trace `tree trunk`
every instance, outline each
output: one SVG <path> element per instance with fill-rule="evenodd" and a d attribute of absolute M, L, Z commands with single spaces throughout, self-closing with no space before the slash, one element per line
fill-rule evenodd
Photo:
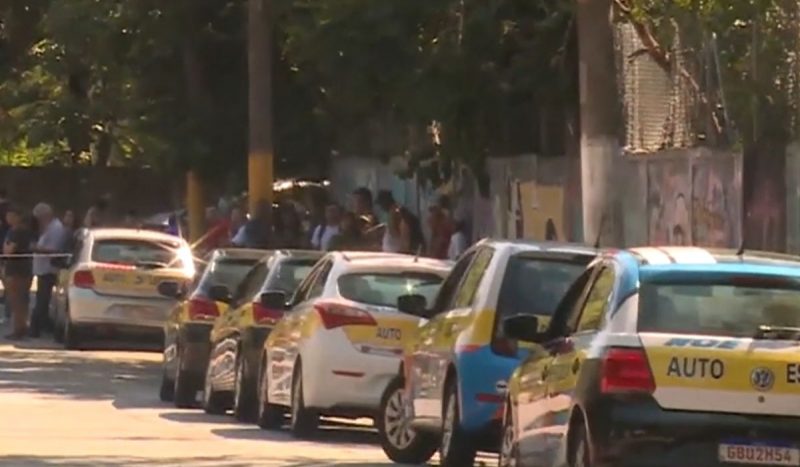
<path fill-rule="evenodd" d="M 248 0 L 248 52 L 249 98 L 249 141 L 248 174 L 249 205 L 251 213 L 255 213 L 260 202 L 267 201 L 271 207 L 273 195 L 273 150 L 272 89 L 272 27 L 271 22 L 272 0 Z"/>
<path fill-rule="evenodd" d="M 623 246 L 623 226 L 616 188 L 620 184 L 615 182 L 615 163 L 620 156 L 619 129 L 621 117 L 616 76 L 615 54 L 611 18 L 612 0 L 577 0 L 577 15 L 579 46 L 580 110 L 581 136 L 581 174 L 584 241 L 589 242 L 599 241 L 601 246 Z"/>

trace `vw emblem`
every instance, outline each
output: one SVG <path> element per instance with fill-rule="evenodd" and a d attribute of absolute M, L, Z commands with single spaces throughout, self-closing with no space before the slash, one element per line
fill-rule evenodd
<path fill-rule="evenodd" d="M 773 387 L 775 380 L 775 376 L 772 370 L 762 367 L 760 367 L 753 370 L 750 375 L 750 381 L 753 388 L 759 391 L 769 391 Z"/>

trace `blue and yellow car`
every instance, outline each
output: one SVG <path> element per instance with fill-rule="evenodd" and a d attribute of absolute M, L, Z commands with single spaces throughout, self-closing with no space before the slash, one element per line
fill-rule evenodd
<path fill-rule="evenodd" d="M 734 465 L 800 465 L 800 270 L 800 258 L 768 253 L 681 247 L 661 247 L 609 252 L 591 264 L 570 289 L 543 333 L 534 316 L 509 316 L 503 326 L 509 335 L 534 344 L 534 350 L 510 379 L 504 419 L 504 436 L 500 466 L 568 467 L 710 467 Z"/>
<path fill-rule="evenodd" d="M 443 467 L 463 467 L 473 465 L 477 450 L 497 451 L 500 445 L 502 406 L 506 396 L 506 383 L 526 352 L 505 335 L 500 324 L 507 317 L 522 314 L 540 317 L 543 326 L 567 289 L 596 255 L 596 250 L 569 244 L 485 240 L 478 243 L 461 257 L 442 286 L 427 323 L 421 327 L 414 342 L 404 352 L 403 370 L 384 395 L 381 408 L 380 439 L 387 456 L 398 463 L 425 463 L 438 449 Z"/>
<path fill-rule="evenodd" d="M 285 297 L 292 293 L 306 277 L 324 253 L 316 251 L 280 250 L 273 252 L 255 265 L 238 286 L 230 298 L 222 294 L 217 298 L 230 304 L 229 309 L 216 320 L 210 335 L 211 350 L 205 377 L 203 408 L 207 413 L 220 414 L 233 408 L 234 416 L 241 421 L 254 421 L 257 414 L 257 378 L 263 343 L 267 337 L 286 311 Z M 273 303 L 274 296 L 282 297 L 280 303 Z"/>
<path fill-rule="evenodd" d="M 192 407 L 196 403 L 197 393 L 203 388 L 203 379 L 210 349 L 209 338 L 214 320 L 227 310 L 227 304 L 212 298 L 216 289 L 235 288 L 256 263 L 269 252 L 259 250 L 234 249 L 218 249 L 209 254 L 205 261 L 206 265 L 193 284 L 188 294 L 181 282 L 163 282 L 159 287 L 159 292 L 168 297 L 181 300 L 170 312 L 164 326 L 164 341 L 162 379 L 160 389 L 160 398 L 164 401 L 173 401 L 178 408 Z"/>

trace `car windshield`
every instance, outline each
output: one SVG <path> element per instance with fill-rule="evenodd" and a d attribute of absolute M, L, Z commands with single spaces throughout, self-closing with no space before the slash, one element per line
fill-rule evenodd
<path fill-rule="evenodd" d="M 180 246 L 176 243 L 172 244 L 152 241 L 123 239 L 115 239 L 111 240 L 100 240 L 94 242 L 91 258 L 94 262 L 157 268 L 164 267 L 184 267 L 180 253 Z"/>
<path fill-rule="evenodd" d="M 288 293 L 293 292 L 312 270 L 317 261 L 316 259 L 299 259 L 297 260 L 289 260 L 281 262 L 265 284 L 263 291 L 271 290 L 272 291 L 282 291 Z"/>
<path fill-rule="evenodd" d="M 399 297 L 406 295 L 421 295 L 425 297 L 428 304 L 433 304 L 443 279 L 436 274 L 423 272 L 399 272 L 397 273 L 368 273 L 348 274 L 341 276 L 338 280 L 338 287 L 340 295 L 347 299 L 366 304 L 389 307 L 397 307 Z"/>
<path fill-rule="evenodd" d="M 585 269 L 586 265 L 591 258 L 587 257 L 585 261 L 564 261 L 546 260 L 521 256 L 517 256 L 510 259 L 503 281 L 498 302 L 498 314 L 502 317 L 507 317 L 519 314 L 534 314 L 540 316 L 551 316 L 569 287 L 580 275 Z"/>
<path fill-rule="evenodd" d="M 257 259 L 236 258 L 238 259 L 224 258 L 211 262 L 208 266 L 200 282 L 198 288 L 206 290 L 213 286 L 220 285 L 227 287 L 230 290 L 234 290 L 259 260 Z"/>
<path fill-rule="evenodd" d="M 638 328 L 639 332 L 651 332 L 681 334 L 715 335 L 737 337 L 754 337 L 762 326 L 799 328 L 800 324 L 800 290 L 795 288 L 745 286 L 726 284 L 645 284 L 640 286 Z"/>

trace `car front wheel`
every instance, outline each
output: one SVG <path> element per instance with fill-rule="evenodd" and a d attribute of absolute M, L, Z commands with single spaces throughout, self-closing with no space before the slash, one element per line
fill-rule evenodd
<path fill-rule="evenodd" d="M 460 411 L 458 401 L 458 391 L 455 383 L 451 382 L 447 387 L 446 394 L 444 400 L 442 436 L 440 447 L 440 463 L 441 467 L 468 467 L 473 465 L 476 457 L 477 451 L 471 439 L 463 431 L 461 427 Z"/>
<path fill-rule="evenodd" d="M 258 410 L 257 423 L 260 428 L 267 430 L 279 429 L 283 425 L 284 419 L 284 412 L 282 408 L 269 402 L 269 385 L 267 365 L 266 360 L 261 366 L 258 381 L 257 396 L 258 394 Z"/>
<path fill-rule="evenodd" d="M 521 464 L 519 457 L 519 449 L 516 437 L 516 432 L 512 413 L 510 407 L 510 403 L 507 403 L 506 413 L 504 417 L 503 428 L 503 435 L 498 465 L 501 467 L 519 467 Z"/>
<path fill-rule="evenodd" d="M 316 432 L 319 422 L 319 418 L 318 414 L 307 408 L 304 401 L 303 392 L 302 369 L 298 368 L 295 375 L 292 386 L 291 405 L 291 417 L 290 428 L 293 435 L 298 438 L 309 438 Z"/>
<path fill-rule="evenodd" d="M 406 398 L 404 385 L 402 377 L 398 376 L 387 386 L 382 397 L 378 416 L 375 418 L 382 449 L 390 460 L 402 464 L 421 464 L 427 462 L 436 452 L 438 448 L 438 440 L 433 436 L 427 433 L 418 433 L 409 426 L 409 421 L 405 411 Z"/>

